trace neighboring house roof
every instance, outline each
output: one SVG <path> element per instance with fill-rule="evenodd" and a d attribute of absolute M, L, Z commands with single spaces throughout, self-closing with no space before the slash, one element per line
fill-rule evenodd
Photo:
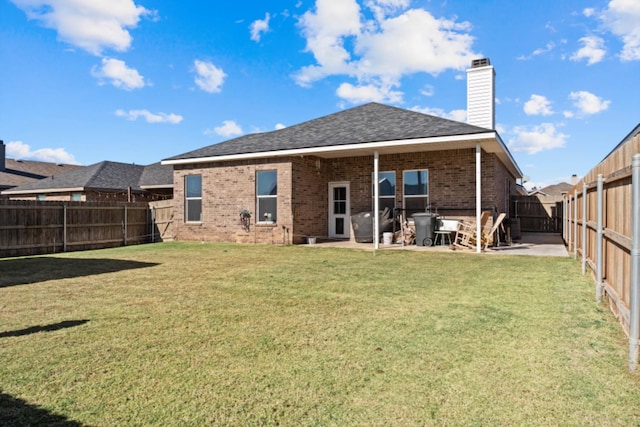
<path fill-rule="evenodd" d="M 140 178 L 139 185 L 142 189 L 148 189 L 171 188 L 173 187 L 173 167 L 162 164 L 158 162 L 145 167 Z"/>
<path fill-rule="evenodd" d="M 488 129 L 429 115 L 376 103 L 369 103 L 363 105 L 275 131 L 247 135 L 192 151 L 163 160 L 162 164 L 180 164 L 248 158 L 311 154 L 323 157 L 338 157 L 368 154 L 375 150 L 381 153 L 392 153 L 470 147 L 475 146 L 475 141 L 482 143 L 485 151 L 499 153 L 501 159 L 518 178 L 522 174 L 508 150 L 495 131 Z"/>
<path fill-rule="evenodd" d="M 533 194 L 537 192 L 542 193 L 546 195 L 553 196 L 560 196 L 564 193 L 568 192 L 572 188 L 571 184 L 564 182 L 562 183 L 551 185 L 535 191 L 530 194 Z"/>
<path fill-rule="evenodd" d="M 59 164 L 46 162 L 25 160 L 18 160 L 7 158 L 5 160 L 5 169 L 0 171 L 0 190 L 16 187 L 48 177 L 58 175 L 85 167 L 84 166 L 65 164 Z"/>
<path fill-rule="evenodd" d="M 133 190 L 140 190 L 139 181 L 145 166 L 105 161 L 103 161 L 83 168 L 23 185 L 12 189 L 3 191 L 5 195 L 17 194 L 42 193 L 95 190 L 113 191 L 131 188 Z"/>

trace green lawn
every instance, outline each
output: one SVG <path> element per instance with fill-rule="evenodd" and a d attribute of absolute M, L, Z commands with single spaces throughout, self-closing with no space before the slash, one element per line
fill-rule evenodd
<path fill-rule="evenodd" d="M 606 306 L 596 306 L 592 279 L 580 275 L 580 264 L 572 259 L 397 251 L 370 252 L 316 247 L 180 243 L 169 243 L 0 261 L 0 424 L 19 425 L 101 426 L 308 425 L 328 426 L 453 425 L 640 425 L 640 375 L 627 372 L 627 339 Z"/>

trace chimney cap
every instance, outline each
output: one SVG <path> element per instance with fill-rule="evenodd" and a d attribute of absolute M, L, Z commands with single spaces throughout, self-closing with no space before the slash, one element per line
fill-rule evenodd
<path fill-rule="evenodd" d="M 482 58 L 480 59 L 476 59 L 472 60 L 471 68 L 477 68 L 491 65 L 490 63 L 490 59 L 488 58 Z"/>

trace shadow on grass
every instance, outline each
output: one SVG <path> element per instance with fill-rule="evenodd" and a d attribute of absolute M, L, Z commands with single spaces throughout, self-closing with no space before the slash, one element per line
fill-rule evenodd
<path fill-rule="evenodd" d="M 58 323 L 47 325 L 40 325 L 27 328 L 19 330 L 0 332 L 0 338 L 11 337 L 15 337 L 28 335 L 41 332 L 50 332 L 62 329 L 74 327 L 82 325 L 90 321 L 83 318 L 83 320 L 79 320 L 63 321 Z"/>
<path fill-rule="evenodd" d="M 31 404 L 23 400 L 4 393 L 0 392 L 0 425 L 20 427 L 25 426 L 48 426 L 71 427 L 79 427 L 84 425 L 69 419 L 62 415 L 55 414 L 47 410 Z"/>
<path fill-rule="evenodd" d="M 150 267 L 158 265 L 157 263 L 152 263 L 126 260 L 108 259 L 57 258 L 53 257 L 36 257 L 32 258 L 23 258 L 0 260 L 0 288 L 12 286 L 36 283 L 44 281 L 87 276 Z"/>

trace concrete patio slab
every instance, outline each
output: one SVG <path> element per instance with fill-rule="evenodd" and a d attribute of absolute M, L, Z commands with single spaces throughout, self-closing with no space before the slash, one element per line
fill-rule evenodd
<path fill-rule="evenodd" d="M 521 240 L 514 242 L 510 247 L 505 244 L 500 246 L 491 248 L 484 252 L 485 254 L 496 255 L 516 255 L 539 256 L 549 256 L 568 257 L 569 255 L 560 235 L 552 233 L 522 233 Z M 461 250 L 452 251 L 448 245 L 434 246 L 428 247 L 412 245 L 404 246 L 400 244 L 395 244 L 387 245 L 379 244 L 379 250 L 405 250 L 431 252 L 444 252 L 473 253 L 473 251 Z M 358 243 L 354 241 L 321 241 L 315 244 L 306 246 L 319 248 L 324 247 L 348 248 L 372 251 L 374 250 L 372 243 Z"/>

